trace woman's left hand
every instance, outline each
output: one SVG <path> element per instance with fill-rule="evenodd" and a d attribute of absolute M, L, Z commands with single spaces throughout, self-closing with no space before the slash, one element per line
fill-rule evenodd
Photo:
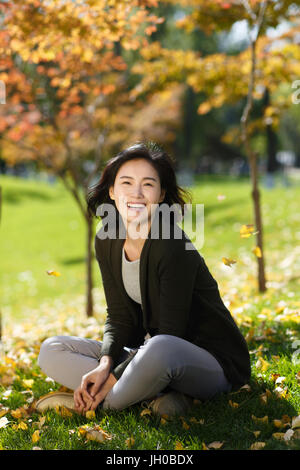
<path fill-rule="evenodd" d="M 110 373 L 107 379 L 103 384 L 97 394 L 91 399 L 90 399 L 83 393 L 82 386 L 80 386 L 74 391 L 75 407 L 76 411 L 82 414 L 90 410 L 95 410 L 99 404 L 103 401 L 110 390 L 114 385 L 117 381 L 113 374 Z"/>
<path fill-rule="evenodd" d="M 89 405 L 89 409 L 91 410 L 95 410 L 99 404 L 103 401 L 108 393 L 115 384 L 117 381 L 113 374 L 109 374 L 109 375 L 106 381 L 103 385 L 98 393 L 94 396 L 94 400 Z"/>

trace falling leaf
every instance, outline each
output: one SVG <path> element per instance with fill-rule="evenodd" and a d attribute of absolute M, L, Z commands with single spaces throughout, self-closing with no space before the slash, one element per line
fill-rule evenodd
<path fill-rule="evenodd" d="M 39 441 L 40 437 L 40 432 L 41 431 L 38 430 L 34 431 L 34 432 L 32 436 L 32 442 L 35 443 Z"/>
<path fill-rule="evenodd" d="M 231 267 L 231 265 L 236 263 L 236 261 L 235 260 L 224 257 L 222 259 L 223 264 L 225 264 L 227 266 Z"/>
<path fill-rule="evenodd" d="M 256 256 L 259 258 L 263 257 L 262 256 L 262 253 L 260 247 L 258 246 L 254 246 L 256 247 L 252 248 L 252 251 L 255 255 Z"/>
<path fill-rule="evenodd" d="M 264 448 L 266 444 L 265 442 L 257 442 L 253 443 L 250 447 L 250 450 L 259 450 Z"/>
<path fill-rule="evenodd" d="M 52 275 L 57 277 L 61 275 L 60 273 L 54 270 L 48 270 L 46 271 L 48 275 Z"/>
<path fill-rule="evenodd" d="M 254 225 L 252 224 L 251 224 L 242 225 L 242 226 L 240 230 L 240 234 L 241 238 L 247 238 L 254 234 Z"/>

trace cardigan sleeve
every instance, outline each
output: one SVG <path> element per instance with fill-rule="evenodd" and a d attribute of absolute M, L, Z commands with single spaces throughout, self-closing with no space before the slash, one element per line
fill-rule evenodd
<path fill-rule="evenodd" d="M 167 334 L 177 336 L 183 338 L 187 335 L 187 331 L 191 307 L 194 286 L 200 262 L 199 254 L 196 250 L 186 250 L 185 240 L 172 240 L 171 246 L 169 241 L 164 243 L 158 268 L 160 294 L 159 301 L 159 323 L 158 334 Z"/>
<path fill-rule="evenodd" d="M 102 356 L 107 355 L 112 357 L 114 363 L 116 362 L 123 351 L 123 347 L 126 345 L 134 327 L 132 317 L 127 306 L 120 295 L 120 293 L 112 273 L 105 253 L 102 253 L 101 245 L 103 242 L 95 237 L 95 250 L 96 256 L 100 269 L 107 306 L 107 317 L 104 325 L 103 342 L 99 359 L 100 360 Z M 112 372 L 117 379 L 121 376 L 129 361 L 127 360 L 118 365 Z"/>

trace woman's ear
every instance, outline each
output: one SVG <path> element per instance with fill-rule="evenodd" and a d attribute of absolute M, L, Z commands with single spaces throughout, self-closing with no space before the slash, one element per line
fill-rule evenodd
<path fill-rule="evenodd" d="M 112 200 L 114 200 L 114 195 L 113 186 L 110 186 L 109 189 L 109 195 Z"/>

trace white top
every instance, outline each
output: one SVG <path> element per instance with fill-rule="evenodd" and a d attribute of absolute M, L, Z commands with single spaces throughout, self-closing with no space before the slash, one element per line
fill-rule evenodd
<path fill-rule="evenodd" d="M 128 295 L 136 302 L 141 304 L 141 299 L 140 284 L 139 273 L 140 259 L 132 261 L 127 260 L 124 248 L 122 250 L 122 276 L 125 289 Z"/>

